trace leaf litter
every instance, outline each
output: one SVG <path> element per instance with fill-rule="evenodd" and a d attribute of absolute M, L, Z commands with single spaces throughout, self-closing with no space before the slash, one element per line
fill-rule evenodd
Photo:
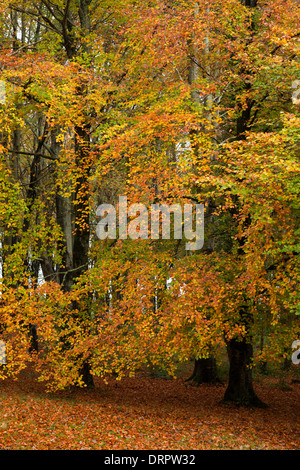
<path fill-rule="evenodd" d="M 95 379 L 95 390 L 72 389 L 51 393 L 46 391 L 43 384 L 36 382 L 32 373 L 23 372 L 18 380 L 8 379 L 2 382 L 0 392 L 0 449 L 24 450 L 76 450 L 80 449 L 139 450 L 207 450 L 215 449 L 254 450 L 298 450 L 300 442 L 300 383 L 293 384 L 288 391 L 279 388 L 273 379 L 267 378 L 254 386 L 261 399 L 268 405 L 267 409 L 241 407 L 222 403 L 225 386 L 201 385 L 197 387 L 187 386 L 183 378 L 170 380 L 139 375 L 133 378 L 125 378 L 117 382 L 113 377 L 106 383 L 99 379 Z"/>

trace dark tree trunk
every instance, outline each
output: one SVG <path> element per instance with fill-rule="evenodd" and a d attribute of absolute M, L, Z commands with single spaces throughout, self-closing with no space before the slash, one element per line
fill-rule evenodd
<path fill-rule="evenodd" d="M 39 351 L 38 342 L 37 330 L 35 325 L 30 324 L 29 328 L 30 338 L 30 344 L 29 351 L 30 353 Z"/>
<path fill-rule="evenodd" d="M 64 224 L 65 233 L 71 234 L 66 238 L 66 264 L 62 279 L 64 286 L 67 290 L 71 290 L 77 279 L 85 273 L 88 269 L 89 256 L 90 222 L 89 218 L 90 212 L 90 196 L 89 179 L 91 167 L 90 144 L 90 130 L 91 114 L 86 114 L 82 123 L 75 126 L 75 135 L 74 144 L 75 148 L 76 180 L 71 199 L 65 198 L 56 199 L 61 217 L 61 224 Z M 70 2 L 67 2 L 64 14 L 64 21 L 62 25 L 63 37 L 65 49 L 69 59 L 71 60 L 75 58 L 77 53 L 76 46 L 76 35 L 74 32 L 74 24 L 70 7 Z M 89 7 L 92 0 L 80 0 L 78 3 L 78 11 L 82 36 L 84 37 L 90 30 L 90 14 Z M 85 385 L 89 387 L 93 387 L 93 378 L 90 372 L 90 368 L 87 359 L 84 363 L 80 372 Z M 81 298 L 80 304 L 73 301 L 74 316 L 79 309 L 81 315 L 83 308 L 89 315 L 89 300 L 87 295 L 87 299 Z M 84 81 L 78 85 L 77 92 L 78 98 L 84 100 L 87 90 Z M 88 49 L 84 40 L 82 41 L 82 50 L 87 53 Z"/>
<path fill-rule="evenodd" d="M 257 1 L 259 0 L 242 0 L 242 4 L 249 7 L 254 8 L 257 6 Z"/>
<path fill-rule="evenodd" d="M 94 382 L 93 377 L 90 371 L 90 367 L 88 363 L 89 362 L 84 362 L 84 363 L 81 370 L 81 375 L 84 383 L 87 388 L 94 388 Z"/>
<path fill-rule="evenodd" d="M 240 341 L 234 338 L 227 342 L 227 350 L 230 364 L 228 385 L 223 400 L 225 402 L 232 402 L 237 404 L 249 406 L 266 407 L 266 406 L 257 396 L 253 388 L 251 362 L 253 354 L 253 349 L 251 344 L 245 338 Z"/>
<path fill-rule="evenodd" d="M 74 225 L 73 266 L 74 281 L 88 270 L 89 255 L 90 224 L 89 215 L 89 193 L 89 177 L 91 168 L 91 164 L 89 152 L 90 146 L 89 126 L 75 126 L 75 141 L 76 163 L 78 174 L 74 194 Z M 88 388 L 94 387 L 93 377 L 90 372 L 90 368 L 87 360 L 83 365 L 81 373 L 84 383 Z M 78 307 L 81 312 L 84 308 L 89 316 L 89 298 L 87 294 L 85 298 L 82 296 L 81 300 L 87 303 L 82 302 L 79 307 L 76 302 L 72 304 L 75 311 Z M 78 94 L 84 96 L 84 87 L 78 90 Z"/>
<path fill-rule="evenodd" d="M 215 357 L 211 356 L 206 358 L 195 359 L 194 365 L 194 369 L 192 375 L 186 381 L 191 385 L 199 386 L 200 384 L 205 383 L 214 384 L 221 383 L 221 381 L 218 377 Z"/>

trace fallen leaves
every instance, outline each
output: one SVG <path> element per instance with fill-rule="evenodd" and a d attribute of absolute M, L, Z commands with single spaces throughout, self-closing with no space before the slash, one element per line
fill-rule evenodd
<path fill-rule="evenodd" d="M 0 448 L 17 450 L 26 449 L 48 450 L 109 449 L 151 450 L 206 449 L 281 449 L 298 449 L 300 440 L 299 406 L 300 384 L 294 384 L 289 392 L 276 388 L 269 378 L 256 386 L 260 397 L 269 405 L 268 409 L 249 409 L 221 403 L 224 391 L 222 387 L 203 385 L 197 388 L 187 387 L 181 378 L 175 380 L 155 379 L 143 376 L 132 378 L 125 378 L 117 383 L 112 377 L 106 386 L 103 381 L 96 380 L 96 388 L 92 391 L 79 389 L 50 393 L 46 392 L 43 385 L 35 382 L 33 377 L 24 372 L 18 382 L 8 379 L 1 384 L 0 437 Z"/>

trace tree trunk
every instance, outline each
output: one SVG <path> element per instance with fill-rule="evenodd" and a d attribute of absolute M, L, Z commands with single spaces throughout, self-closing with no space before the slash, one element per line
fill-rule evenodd
<path fill-rule="evenodd" d="M 257 396 L 253 389 L 252 376 L 251 362 L 253 354 L 253 349 L 251 343 L 244 338 L 240 340 L 233 338 L 227 342 L 227 350 L 230 364 L 228 385 L 223 400 L 225 402 L 232 402 L 237 404 L 249 406 L 266 407 L 266 406 Z"/>
<path fill-rule="evenodd" d="M 84 127 L 76 126 L 75 129 L 76 135 L 75 140 L 76 158 L 76 162 L 79 173 L 76 183 L 74 202 L 74 221 L 75 225 L 74 236 L 73 259 L 74 278 L 79 277 L 88 270 L 89 254 L 90 225 L 89 216 L 89 184 L 88 180 L 91 167 L 89 153 L 90 139 L 88 129 Z M 90 367 L 87 359 L 83 365 L 81 373 L 85 386 L 91 389 L 94 385 L 93 378 L 90 372 Z M 86 301 L 86 305 L 81 304 L 79 307 L 76 303 L 73 304 L 74 311 L 78 306 L 80 310 L 85 309 L 89 315 L 89 300 L 87 295 L 84 300 Z"/>
<path fill-rule="evenodd" d="M 91 116 L 87 113 L 84 117 L 83 123 L 74 126 L 74 138 L 76 173 L 76 178 L 75 185 L 71 199 L 63 198 L 57 200 L 62 217 L 62 222 L 64 225 L 64 232 L 69 234 L 66 238 L 66 271 L 64 275 L 65 287 L 69 290 L 71 290 L 76 280 L 88 270 L 89 254 L 90 228 L 90 210 L 89 206 L 90 202 L 90 196 L 89 179 L 91 168 L 90 143 L 90 126 Z M 71 15 L 70 4 L 68 3 L 65 10 L 65 16 L 67 23 L 67 28 L 63 27 L 63 37 L 66 52 L 70 60 L 74 59 L 77 53 L 75 45 L 74 24 L 71 20 Z M 92 0 L 79 0 L 78 11 L 82 36 L 83 37 L 89 33 L 90 27 L 90 14 L 89 7 Z M 93 378 L 90 372 L 90 368 L 87 359 L 84 363 L 80 372 L 86 386 L 93 387 Z M 89 310 L 88 299 L 82 298 L 80 304 L 73 302 L 73 309 L 75 313 L 77 309 L 82 312 L 83 309 Z M 87 91 L 86 85 L 83 81 L 77 88 L 77 97 L 84 99 Z M 84 39 L 81 44 L 84 53 L 88 53 L 88 47 Z"/>
<path fill-rule="evenodd" d="M 221 381 L 218 377 L 215 357 L 211 356 L 206 358 L 195 359 L 194 365 L 194 369 L 192 375 L 186 380 L 191 385 L 198 386 L 203 383 L 214 384 L 221 383 Z"/>
<path fill-rule="evenodd" d="M 87 388 L 94 388 L 94 382 L 93 377 L 90 371 L 90 367 L 88 363 L 89 362 L 84 362 L 84 363 L 81 370 L 81 375 L 84 383 Z"/>
<path fill-rule="evenodd" d="M 253 355 L 253 348 L 249 337 L 246 336 L 240 340 L 233 338 L 226 342 L 229 361 L 230 363 L 228 385 L 224 395 L 223 401 L 243 405 L 249 406 L 266 407 L 266 404 L 261 401 L 253 390 L 251 362 Z M 240 114 L 237 120 L 236 135 L 236 140 L 244 140 L 246 131 L 248 130 L 251 120 L 251 113 L 254 101 L 250 99 L 246 103 L 246 107 L 240 110 Z M 247 306 L 241 308 L 240 313 L 240 323 L 246 327 L 246 331 L 249 331 L 249 327 L 253 320 L 248 310 Z M 257 0 L 241 0 L 241 3 L 247 7 L 254 8 L 257 6 Z M 243 257 L 244 253 L 243 247 L 245 240 L 240 238 L 238 254 Z M 245 80 L 244 85 L 246 90 L 250 91 L 252 86 L 250 81 Z M 254 27 L 252 21 L 249 30 L 254 32 Z M 244 223 L 250 225 L 250 217 Z M 250 76 L 252 71 L 248 70 Z M 235 202 L 238 204 L 238 197 Z M 242 69 L 241 73 L 246 71 Z"/>

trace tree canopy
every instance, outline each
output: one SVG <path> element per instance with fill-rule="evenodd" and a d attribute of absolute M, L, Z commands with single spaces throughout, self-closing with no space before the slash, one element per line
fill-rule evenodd
<path fill-rule="evenodd" d="M 5 99 L 0 106 L 1 137 L 0 146 L 0 226 L 2 269 L 1 290 L 1 338 L 7 344 L 7 364 L 1 368 L 1 378 L 17 375 L 30 361 L 51 389 L 91 384 L 92 376 L 127 375 L 150 363 L 175 374 L 177 362 L 217 356 L 220 346 L 227 346 L 231 369 L 226 399 L 256 403 L 250 376 L 253 362 L 291 356 L 291 343 L 300 336 L 299 262 L 300 116 L 295 84 L 299 76 L 300 9 L 298 0 L 139 1 L 125 0 L 22 0 L 18 2 L 4 1 L 0 13 L 0 77 L 5 86 Z M 128 205 L 142 203 L 147 208 L 154 204 L 204 204 L 204 245 L 200 250 L 186 251 L 185 239 L 151 239 L 151 231 L 143 238 L 136 222 L 136 239 L 123 237 L 101 240 L 96 235 L 98 205 L 108 203 L 118 208 L 119 196 L 127 196 Z M 265 345 L 254 357 L 251 349 L 263 332 Z M 237 353 L 245 358 L 236 367 Z M 248 377 L 241 386 L 243 373 Z"/>

